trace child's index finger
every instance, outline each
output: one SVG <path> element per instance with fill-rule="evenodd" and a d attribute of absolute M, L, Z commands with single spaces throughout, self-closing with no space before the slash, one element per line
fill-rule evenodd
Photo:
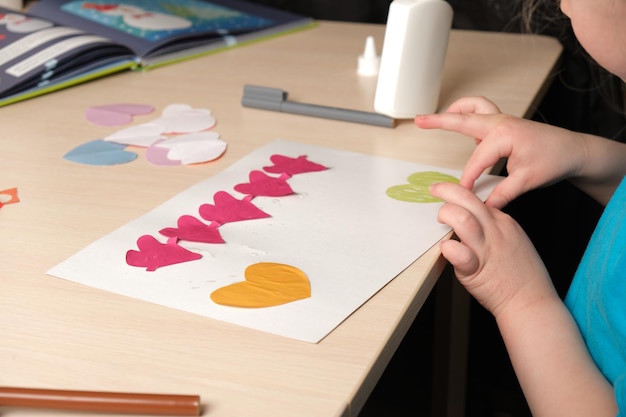
<path fill-rule="evenodd" d="M 488 135 L 495 124 L 494 118 L 498 116 L 494 115 L 487 115 L 471 113 L 441 113 L 439 114 L 419 115 L 415 117 L 414 121 L 417 126 L 424 129 L 441 129 L 456 132 L 468 136 L 481 139 Z"/>

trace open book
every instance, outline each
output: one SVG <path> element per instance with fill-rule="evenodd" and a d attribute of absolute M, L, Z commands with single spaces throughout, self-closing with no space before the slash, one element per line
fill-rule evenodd
<path fill-rule="evenodd" d="M 145 68 L 170 63 L 312 25 L 311 18 L 240 0 L 125 0 L 121 2 L 102 0 L 39 0 L 25 13 L 0 8 L 0 106 L 60 89 L 122 70 Z"/>

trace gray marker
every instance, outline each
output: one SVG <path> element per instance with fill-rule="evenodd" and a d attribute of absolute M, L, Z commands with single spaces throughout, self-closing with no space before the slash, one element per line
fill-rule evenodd
<path fill-rule="evenodd" d="M 280 89 L 249 85 L 245 85 L 242 100 L 242 105 L 248 107 L 315 117 L 345 121 L 387 127 L 395 128 L 395 119 L 378 113 L 359 111 L 319 105 L 294 102 L 287 100 L 288 93 Z"/>

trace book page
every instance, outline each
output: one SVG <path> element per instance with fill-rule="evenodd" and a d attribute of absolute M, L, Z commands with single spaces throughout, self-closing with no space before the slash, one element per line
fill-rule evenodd
<path fill-rule="evenodd" d="M 25 90 L 48 84 L 74 73 L 86 71 L 104 63 L 121 60 L 128 60 L 131 56 L 130 51 L 106 38 L 88 33 L 76 28 L 57 25 L 47 19 L 35 18 L 23 13 L 0 9 L 0 98 Z"/>
<path fill-rule="evenodd" d="M 31 13 L 38 16 L 45 16 L 59 23 L 70 26 L 113 39 L 129 47 L 140 57 L 163 54 L 213 44 L 223 45 L 236 43 L 239 35 L 259 32 L 307 19 L 302 16 L 239 0 L 216 0 L 212 1 L 192 0 L 163 0 L 158 2 L 149 0 L 125 0 L 120 2 L 101 0 L 40 0 L 31 9 Z"/>

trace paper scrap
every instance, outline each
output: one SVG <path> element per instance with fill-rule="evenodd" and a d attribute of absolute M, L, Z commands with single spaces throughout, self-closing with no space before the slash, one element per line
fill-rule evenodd
<path fill-rule="evenodd" d="M 17 188 L 12 188 L 0 191 L 0 208 L 4 205 L 16 203 L 20 201 L 17 194 Z"/>

